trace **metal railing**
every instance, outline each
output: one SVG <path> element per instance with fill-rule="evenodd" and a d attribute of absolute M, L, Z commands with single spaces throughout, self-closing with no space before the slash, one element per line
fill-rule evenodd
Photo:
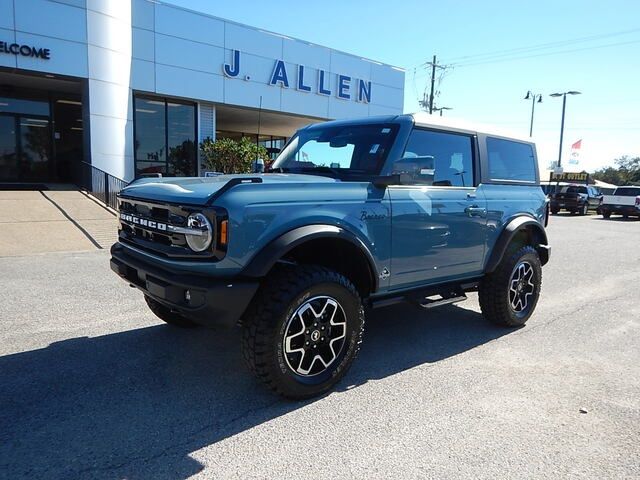
<path fill-rule="evenodd" d="M 115 177 L 108 173 L 84 161 L 81 162 L 76 183 L 82 188 L 111 208 L 118 210 L 117 194 L 129 183 L 119 178 Z"/>

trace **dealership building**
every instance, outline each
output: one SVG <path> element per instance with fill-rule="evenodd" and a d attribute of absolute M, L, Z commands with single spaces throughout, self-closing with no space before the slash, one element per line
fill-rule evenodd
<path fill-rule="evenodd" d="M 402 69 L 293 38 L 156 1 L 137 0 L 0 0 L 0 182 L 72 182 L 84 161 L 126 182 L 146 173 L 169 175 L 202 175 L 205 170 L 199 159 L 198 146 L 203 139 L 248 137 L 266 147 L 273 156 L 296 128 L 319 120 L 402 113 L 405 75 Z"/>

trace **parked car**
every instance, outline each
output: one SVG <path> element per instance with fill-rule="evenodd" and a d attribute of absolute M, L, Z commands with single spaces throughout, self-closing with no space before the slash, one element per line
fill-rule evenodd
<path fill-rule="evenodd" d="M 111 268 L 127 282 L 142 291 L 150 309 L 163 321 L 176 326 L 242 324 L 242 352 L 250 370 L 271 389 L 289 398 L 306 398 L 327 392 L 344 376 L 358 353 L 363 338 L 365 310 L 407 301 L 426 309 L 461 301 L 469 291 L 479 291 L 480 306 L 486 319 L 507 327 L 522 327 L 531 316 L 539 299 L 542 268 L 551 255 L 545 231 L 546 199 L 540 187 L 535 145 L 526 139 L 515 139 L 471 128 L 433 123 L 432 116 L 417 114 L 322 123 L 303 128 L 292 137 L 267 174 L 223 175 L 210 178 L 142 179 L 125 188 L 120 195 L 120 240 L 111 248 Z M 391 329 L 397 319 L 388 318 Z"/>
<path fill-rule="evenodd" d="M 570 185 L 566 186 L 562 186 L 557 192 L 551 193 L 549 197 L 550 201 L 550 210 L 552 214 L 557 214 L 560 210 L 564 210 L 582 215 L 587 215 L 589 210 L 597 210 L 600 205 L 602 198 L 601 194 L 596 187 L 581 185 Z"/>
<path fill-rule="evenodd" d="M 599 208 L 598 211 L 603 217 L 608 219 L 612 215 L 621 215 L 626 218 L 630 216 L 636 216 L 640 217 L 640 186 L 625 186 L 619 187 L 614 191 L 613 195 L 605 195 Z"/>

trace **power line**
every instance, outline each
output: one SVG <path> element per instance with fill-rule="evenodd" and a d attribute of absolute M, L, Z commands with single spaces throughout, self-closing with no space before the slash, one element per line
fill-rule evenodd
<path fill-rule="evenodd" d="M 634 40 L 623 42 L 619 42 L 608 44 L 558 51 L 541 53 L 531 55 L 515 56 L 483 61 L 481 60 L 473 62 L 452 64 L 448 65 L 449 68 L 460 68 L 491 64 L 496 63 L 500 63 L 519 60 L 572 53 L 584 51 L 588 51 L 619 46 L 635 44 L 640 43 L 640 39 L 638 40 Z M 417 75 L 416 80 L 423 78 L 427 75 Z"/>
<path fill-rule="evenodd" d="M 617 36 L 640 32 L 640 28 L 607 33 L 569 39 L 541 44 L 491 52 L 453 57 L 449 59 L 450 66 L 462 65 L 487 61 L 504 57 L 512 57 L 519 54 L 530 53 L 540 50 L 544 50 L 563 47 L 576 44 Z M 424 62 L 411 68 L 420 68 L 429 65 L 429 62 Z M 558 52 L 548 52 L 539 56 L 556 54 Z M 602 46 L 593 46 L 585 48 L 602 48 Z M 514 59 L 525 58 L 530 57 L 514 57 Z M 611 46 L 619 44 L 607 44 Z M 416 78 L 420 78 L 427 75 L 423 75 Z M 565 52 L 570 52 L 574 50 L 568 50 Z M 621 42 L 620 44 L 625 44 L 625 42 Z"/>
<path fill-rule="evenodd" d="M 541 44 L 491 52 L 454 57 L 447 60 L 452 63 L 466 63 L 467 60 L 482 57 L 491 57 L 511 55 L 517 53 L 524 53 L 532 51 L 564 46 L 617 36 L 626 35 L 632 33 L 640 32 L 640 28 L 622 31 L 621 31 L 575 38 Z"/>
<path fill-rule="evenodd" d="M 554 52 L 549 52 L 523 56 L 519 56 L 492 60 L 463 63 L 453 64 L 453 66 L 457 68 L 505 62 L 533 58 L 571 53 L 583 51 L 588 51 L 618 46 L 640 43 L 640 39 L 637 40 L 601 45 L 592 46 Z"/>

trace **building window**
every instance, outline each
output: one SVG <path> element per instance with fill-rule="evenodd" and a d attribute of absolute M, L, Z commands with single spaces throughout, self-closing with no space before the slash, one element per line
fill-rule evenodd
<path fill-rule="evenodd" d="M 141 96 L 136 95 L 134 99 L 135 113 L 134 129 L 135 133 L 135 155 L 136 177 L 144 175 L 160 173 L 164 176 L 197 176 L 196 119 L 196 106 L 192 103 L 184 103 L 162 98 Z"/>

